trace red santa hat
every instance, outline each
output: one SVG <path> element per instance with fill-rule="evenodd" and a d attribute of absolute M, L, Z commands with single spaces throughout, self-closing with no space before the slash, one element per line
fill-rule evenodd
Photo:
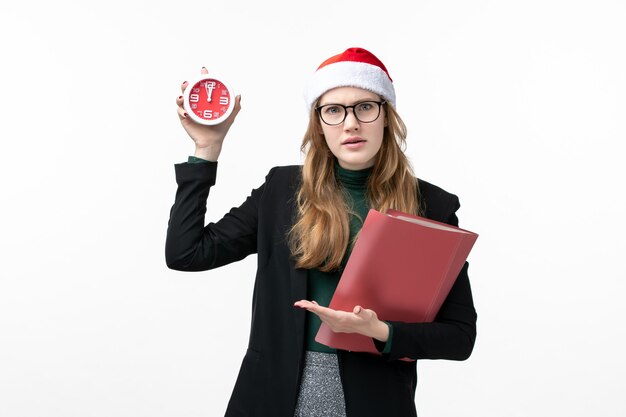
<path fill-rule="evenodd" d="M 305 98 L 309 111 L 318 98 L 326 92 L 337 87 L 358 87 L 376 93 L 395 107 L 396 103 L 395 91 L 392 80 L 384 64 L 372 53 L 362 48 L 351 48 L 324 61 L 317 69 L 311 78 L 305 90 Z"/>

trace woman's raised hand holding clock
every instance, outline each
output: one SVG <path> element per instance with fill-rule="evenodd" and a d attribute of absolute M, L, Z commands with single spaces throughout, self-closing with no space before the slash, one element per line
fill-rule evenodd
<path fill-rule="evenodd" d="M 178 115 L 183 127 L 194 142 L 196 147 L 194 156 L 212 161 L 217 161 L 225 137 L 241 108 L 239 95 L 234 97 L 234 103 L 230 103 L 232 90 L 224 88 L 218 90 L 212 85 L 203 84 L 204 88 L 195 95 L 188 90 L 189 84 L 186 80 L 181 86 L 183 94 L 176 99 L 178 107 Z M 185 99 L 192 102 L 197 101 L 202 102 L 207 101 L 213 107 L 223 104 L 222 108 L 226 108 L 228 113 L 219 114 L 213 110 L 203 110 L 204 114 L 196 115 L 190 115 L 188 109 L 185 108 Z M 203 115 L 208 118 L 217 115 L 213 122 L 208 121 L 204 124 L 197 121 Z M 201 71 L 201 77 L 208 74 L 207 69 L 203 67 Z M 190 88 L 198 89 L 199 84 L 195 83 Z"/>

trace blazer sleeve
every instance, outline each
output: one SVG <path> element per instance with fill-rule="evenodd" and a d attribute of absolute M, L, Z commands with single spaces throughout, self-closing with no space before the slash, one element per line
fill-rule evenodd
<path fill-rule="evenodd" d="M 438 359 L 465 360 L 471 355 L 476 337 L 476 327 L 477 315 L 474 307 L 472 294 L 468 274 L 468 264 L 466 261 L 433 323 L 421 323 L 389 322 L 393 328 L 393 338 L 390 352 L 384 355 L 390 360 L 403 358 L 420 359 Z M 446 212 L 443 217 L 448 224 L 458 226 L 458 220 L 456 212 L 460 206 L 458 198 L 452 194 Z"/>
<path fill-rule="evenodd" d="M 166 264 L 169 268 L 182 271 L 197 271 L 213 269 L 242 259 L 257 251 L 257 226 L 259 205 L 265 189 L 265 184 L 253 190 L 243 204 L 230 210 L 220 221 L 204 225 L 209 193 L 216 180 L 217 161 L 199 164 L 184 163 L 175 165 L 176 181 L 178 185 L 168 224 L 165 249 Z M 266 175 L 266 182 L 272 177 L 274 168 Z"/>

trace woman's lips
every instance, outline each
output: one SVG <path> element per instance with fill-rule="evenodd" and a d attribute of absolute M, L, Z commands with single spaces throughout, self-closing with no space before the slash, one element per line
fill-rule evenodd
<path fill-rule="evenodd" d="M 345 146 L 350 149 L 357 149 L 363 147 L 365 144 L 366 140 L 362 138 L 358 137 L 351 137 L 342 142 L 342 146 Z"/>

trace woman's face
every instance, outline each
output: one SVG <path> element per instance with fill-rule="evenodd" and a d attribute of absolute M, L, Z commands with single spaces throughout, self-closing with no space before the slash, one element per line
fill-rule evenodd
<path fill-rule="evenodd" d="M 331 126 L 320 120 L 326 143 L 342 168 L 353 170 L 358 170 L 368 168 L 374 165 L 377 153 L 381 147 L 386 121 L 386 116 L 382 106 L 379 117 L 375 121 L 368 123 L 361 122 L 354 116 L 354 109 L 348 109 L 345 120 L 337 125 Z M 380 102 L 381 98 L 376 94 L 363 89 L 352 87 L 340 87 L 328 91 L 320 98 L 318 106 L 322 106 L 330 104 L 340 104 L 346 106 L 351 106 L 366 101 Z M 338 108 L 332 108 L 329 110 L 336 112 Z"/>

